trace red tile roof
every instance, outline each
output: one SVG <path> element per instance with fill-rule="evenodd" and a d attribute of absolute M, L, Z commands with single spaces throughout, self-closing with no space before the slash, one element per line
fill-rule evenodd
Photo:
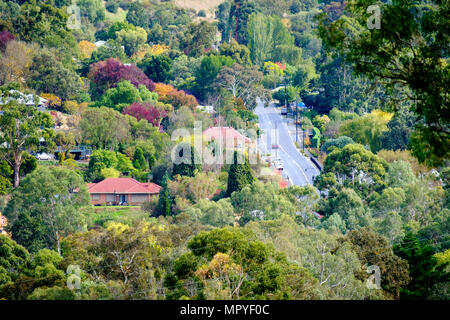
<path fill-rule="evenodd" d="M 232 139 L 243 140 L 246 142 L 251 142 L 251 139 L 248 138 L 243 135 L 233 128 L 231 127 L 209 127 L 209 128 L 203 131 L 203 134 L 206 138 L 211 139 L 217 139 L 222 136 L 222 140 L 225 141 L 225 139 Z"/>
<path fill-rule="evenodd" d="M 159 193 L 161 188 L 159 185 L 152 183 L 143 183 L 139 182 L 134 179 L 130 178 L 108 178 L 100 182 L 88 184 L 88 191 L 91 193 L 110 193 L 133 194 L 152 194 Z"/>

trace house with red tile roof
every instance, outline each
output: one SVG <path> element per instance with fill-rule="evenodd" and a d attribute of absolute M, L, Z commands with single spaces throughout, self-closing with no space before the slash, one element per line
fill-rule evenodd
<path fill-rule="evenodd" d="M 100 182 L 96 183 L 89 183 L 88 188 L 91 198 L 92 205 L 140 205 L 145 202 L 150 200 L 154 196 L 158 195 L 161 189 L 159 185 L 150 182 L 144 183 L 139 182 L 131 178 L 107 178 Z"/>
<path fill-rule="evenodd" d="M 224 147 L 228 146 L 235 146 L 242 147 L 247 144 L 251 143 L 252 141 L 251 139 L 243 135 L 233 128 L 231 127 L 214 127 L 210 126 L 210 127 L 203 131 L 203 137 L 208 140 L 213 141 L 222 141 Z"/>

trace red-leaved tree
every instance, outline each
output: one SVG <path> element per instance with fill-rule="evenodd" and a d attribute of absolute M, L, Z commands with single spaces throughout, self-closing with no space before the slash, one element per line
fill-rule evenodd
<path fill-rule="evenodd" d="M 5 30 L 0 32 L 0 51 L 4 52 L 6 48 L 7 43 L 12 40 L 14 40 L 14 36 L 9 32 Z"/>
<path fill-rule="evenodd" d="M 163 118 L 167 116 L 165 109 L 160 111 L 150 103 L 142 103 L 134 102 L 123 110 L 123 114 L 127 114 L 132 116 L 139 120 L 144 119 L 156 127 L 160 127 L 161 122 Z"/>
<path fill-rule="evenodd" d="M 88 75 L 89 79 L 95 84 L 98 94 L 101 95 L 108 89 L 116 86 L 119 81 L 124 80 L 128 80 L 136 87 L 142 84 L 146 86 L 150 91 L 154 91 L 155 87 L 154 82 L 147 77 L 143 71 L 133 64 L 122 64 L 119 59 L 109 58 L 109 59 L 95 63 L 90 66 L 90 71 Z"/>

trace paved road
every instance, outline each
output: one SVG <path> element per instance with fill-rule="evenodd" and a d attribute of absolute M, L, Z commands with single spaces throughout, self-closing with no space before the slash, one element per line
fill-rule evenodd
<path fill-rule="evenodd" d="M 320 174 L 319 170 L 313 165 L 311 161 L 300 153 L 297 149 L 294 143 L 295 139 L 295 128 L 293 124 L 289 123 L 284 116 L 281 116 L 279 111 L 272 106 L 265 108 L 262 102 L 260 102 L 254 112 L 259 116 L 259 126 L 263 133 L 258 141 L 258 145 L 263 154 L 269 153 L 273 156 L 280 158 L 283 162 L 284 172 L 283 174 L 288 176 L 291 183 L 299 186 L 303 186 L 314 183 L 312 178 Z M 272 149 L 272 144 L 276 144 L 280 147 L 277 149 Z M 299 139 L 301 136 L 301 132 L 299 129 Z"/>

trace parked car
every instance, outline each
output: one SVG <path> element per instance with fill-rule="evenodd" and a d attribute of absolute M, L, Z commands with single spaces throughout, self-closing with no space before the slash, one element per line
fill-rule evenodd
<path fill-rule="evenodd" d="M 44 153 L 38 153 L 35 157 L 39 160 L 51 160 L 55 158 L 50 154 Z"/>
<path fill-rule="evenodd" d="M 283 170 L 284 168 L 282 163 L 278 161 L 274 161 L 274 167 L 278 170 Z"/>

